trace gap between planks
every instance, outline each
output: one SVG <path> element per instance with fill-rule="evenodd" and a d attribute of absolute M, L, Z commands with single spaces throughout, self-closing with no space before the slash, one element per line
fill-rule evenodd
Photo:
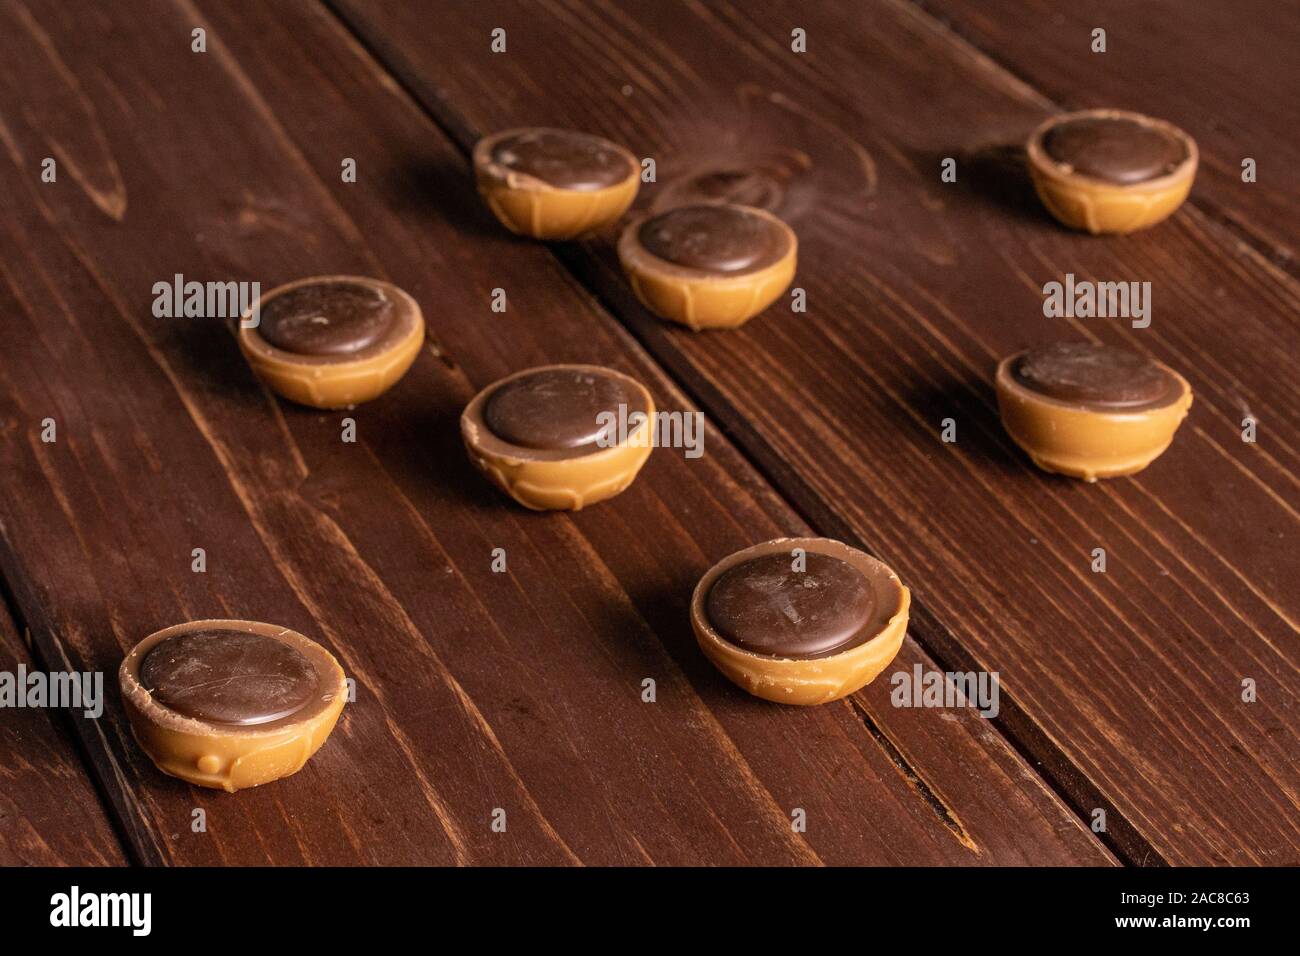
<path fill-rule="evenodd" d="M 122 858 L 132 865 L 142 865 L 147 861 L 138 854 L 126 821 L 121 817 L 103 778 L 96 770 L 85 743 L 75 725 L 79 715 L 61 708 L 46 711 L 57 733 L 66 740 L 72 752 L 72 758 L 86 777 L 121 852 Z M 7 612 L 20 643 L 36 667 L 48 673 L 52 670 L 33 634 L 4 568 L 7 563 L 4 558 L 13 556 L 13 551 L 0 533 L 0 614 Z M 65 658 L 65 670 L 70 669 Z"/>

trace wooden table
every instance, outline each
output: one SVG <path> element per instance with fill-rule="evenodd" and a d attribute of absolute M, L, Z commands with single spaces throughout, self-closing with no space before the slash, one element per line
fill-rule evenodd
<path fill-rule="evenodd" d="M 445 2 L 0 2 L 0 476 L 1 668 L 101 670 L 111 689 L 124 651 L 154 629 L 189 619 L 235 616 L 282 623 L 325 642 L 357 682 L 357 698 L 324 748 L 297 776 L 234 796 L 162 776 L 134 745 L 114 691 L 100 720 L 33 710 L 0 713 L 0 862 L 196 864 L 1294 864 L 1299 862 L 1300 356 L 1295 111 L 1300 8 L 1278 3 L 1108 2 L 1081 14 L 1041 0 L 838 3 Z M 608 236 L 552 247 L 508 236 L 476 198 L 465 157 L 480 134 L 512 125 L 558 125 L 604 134 L 657 161 L 642 207 L 700 190 L 774 208 L 799 232 L 806 315 L 779 304 L 737 332 L 696 335 L 652 318 L 628 294 Z M 693 582 L 718 558 L 762 539 L 815 531 L 875 552 L 914 590 L 910 638 L 885 676 L 843 702 L 801 710 L 762 703 L 728 684 L 697 652 L 686 613 Z M 625 495 L 574 515 L 525 513 L 485 484 L 463 456 L 456 421 L 469 396 L 506 372 L 552 361 L 608 364 L 641 377 L 662 407 L 707 413 L 705 456 L 661 448 Z M 174 276 L 276 284 L 309 274 L 360 273 L 396 281 L 422 303 L 430 334 L 410 374 L 386 397 L 341 414 L 281 403 L 252 376 L 225 321 L 152 317 L 152 285 Z M 1037 472 L 1002 432 L 990 387 L 998 356 L 1062 335 L 1122 344 L 1182 370 L 1197 400 L 1170 451 L 1141 475 L 1090 486 Z M 1052 110 L 1109 103 L 1174 120 L 1199 139 L 1203 166 L 1191 199 L 1169 222 L 1131 237 L 1091 238 L 1059 228 L 1035 200 L 1012 149 Z M 1153 284 L 1153 324 L 1043 318 L 1042 284 L 1067 274 Z M 1001 713 L 893 707 L 888 674 L 915 668 L 1000 674 Z M 1089 52 L 1092 27 L 1107 29 L 1107 53 Z M 1241 182 L 1241 158 L 1257 159 L 1258 182 Z M 942 158 L 958 159 L 956 183 L 940 182 Z M 357 442 L 340 441 L 341 416 L 356 419 Z M 1258 441 L 1241 441 L 1244 416 L 1258 418 Z M 492 549 L 506 549 L 508 574 L 492 573 Z M 491 311 L 493 289 L 507 289 L 508 312 Z M 1105 574 L 1090 570 L 1095 547 L 1109 555 Z"/>

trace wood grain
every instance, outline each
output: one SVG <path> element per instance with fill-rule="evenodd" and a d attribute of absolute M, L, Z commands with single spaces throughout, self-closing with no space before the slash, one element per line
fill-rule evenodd
<path fill-rule="evenodd" d="M 1300 179 L 1300 144 L 1295 135 L 1295 91 L 1300 85 L 1296 54 L 1300 46 L 1300 8 L 1295 4 L 1250 0 L 1235 3 L 1102 0 L 1084 5 L 1065 5 L 1043 0 L 1000 0 L 975 5 L 954 0 L 924 0 L 919 5 L 994 60 L 1067 109 L 1116 105 L 1169 119 L 1193 134 L 1201 151 L 1201 164 L 1192 201 L 1212 216 L 1239 231 L 1292 276 L 1299 274 L 1296 221 Z M 1103 55 L 1090 52 L 1092 29 L 1105 28 L 1108 47 Z M 1242 160 L 1248 157 L 1257 160 L 1257 181 L 1242 181 Z"/>
<path fill-rule="evenodd" d="M 77 749 L 66 721 L 84 719 L 84 710 L 71 715 L 41 708 L 27 707 L 0 710 L 0 866 L 123 865 L 127 857 Z M 28 673 L 55 669 L 38 664 L 23 644 L 8 610 L 0 605 L 0 672 L 17 675 L 20 664 Z"/>
<path fill-rule="evenodd" d="M 1109 852 L 989 723 L 968 712 L 894 710 L 883 683 L 849 703 L 803 711 L 768 706 L 733 689 L 696 652 L 685 611 L 692 585 L 709 564 L 740 546 L 807 527 L 715 429 L 698 461 L 660 449 L 628 493 L 577 516 L 525 514 L 477 477 L 461 450 L 455 420 L 472 393 L 505 372 L 546 361 L 599 361 L 640 376 L 665 409 L 691 406 L 638 345 L 542 248 L 504 236 L 478 202 L 457 151 L 331 15 L 313 4 L 151 4 L 127 18 L 95 3 L 4 7 L 3 142 L 16 186 L 0 197 L 0 319 L 12 348 L 0 363 L 0 460 L 24 495 L 0 499 L 6 553 L 2 569 L 43 653 L 111 670 L 129 646 L 157 627 L 202 616 L 271 619 L 323 640 L 358 683 L 358 697 L 327 744 L 296 777 L 230 797 L 163 778 L 132 744 L 117 701 L 85 745 L 137 857 L 152 863 L 1114 863 Z M 430 337 L 410 374 L 385 398 L 354 410 L 358 441 L 341 442 L 341 417 L 280 404 L 253 379 L 224 323 L 151 318 L 151 284 L 174 275 L 278 283 L 305 274 L 353 271 L 391 279 L 423 303 Z M 36 180 L 39 156 L 63 155 L 57 185 Z M 34 441 L 38 421 L 58 420 L 58 443 Z M 897 666 L 934 663 L 910 641 Z M 207 30 L 208 53 L 189 52 L 190 30 Z M 340 183 L 342 158 L 357 159 L 358 183 Z M 508 289 L 509 312 L 490 312 L 492 289 Z M 38 113 L 23 106 L 33 84 L 48 99 Z M 491 572 L 492 549 L 505 548 L 509 574 Z M 192 548 L 207 549 L 207 573 L 190 571 Z M 794 807 L 809 814 L 807 834 L 791 830 Z M 657 702 L 642 703 L 642 679 L 656 680 Z M 493 809 L 506 810 L 507 832 L 491 831 Z M 192 832 L 193 810 L 206 811 L 207 832 Z"/>
<path fill-rule="evenodd" d="M 631 299 L 606 237 L 557 252 L 727 430 L 820 531 L 863 542 L 899 570 L 934 617 L 923 638 L 947 666 L 998 670 L 1004 686 L 1004 727 L 1083 812 L 1107 809 L 1109 833 L 1130 863 L 1293 863 L 1300 859 L 1300 740 L 1295 733 L 1300 664 L 1300 562 L 1296 559 L 1300 292 L 1287 274 L 1193 205 L 1142 235 L 1097 239 L 1063 231 L 1036 202 L 1016 150 L 1053 104 L 907 2 L 810 5 L 699 3 L 626 5 L 555 0 L 531 8 L 484 2 L 438 11 L 409 2 L 375 6 L 341 0 L 333 4 L 466 151 L 479 134 L 514 125 L 562 125 L 604 134 L 657 161 L 658 182 L 642 190 L 641 208 L 658 208 L 694 195 L 725 196 L 777 209 L 799 232 L 806 316 L 777 307 L 736 333 L 696 335 L 657 322 Z M 1142 476 L 1090 486 L 1038 473 L 1010 443 L 998 422 L 990 381 L 998 357 L 1061 336 L 1109 341 L 1165 361 L 1191 378 L 1197 401 L 1172 448 Z M 1042 284 L 1064 277 L 1152 282 L 1153 325 L 1140 330 L 1112 320 L 1045 320 Z M 1255 415 L 1268 434 L 1252 445 L 1240 440 L 1243 417 Z M 490 52 L 490 31 L 500 26 L 510 38 L 507 54 Z M 940 161 L 958 158 L 958 182 L 940 182 Z M 791 28 L 807 30 L 808 53 L 791 53 Z M 1090 570 L 1095 547 L 1109 554 L 1106 574 Z M 957 442 L 939 440 L 945 418 L 957 422 Z M 1165 84 L 1157 56 L 1142 82 Z M 1243 702 L 1243 680 L 1258 686 L 1258 700 Z"/>

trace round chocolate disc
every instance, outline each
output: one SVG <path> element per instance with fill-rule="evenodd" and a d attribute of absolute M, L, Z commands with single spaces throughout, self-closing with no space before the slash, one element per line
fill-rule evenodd
<path fill-rule="evenodd" d="M 1069 166 L 1077 173 L 1121 185 L 1133 184 L 1160 177 L 1174 171 L 1187 156 L 1186 146 L 1179 138 L 1164 129 L 1121 117 L 1088 116 L 1062 122 L 1050 127 L 1043 139 L 1043 149 L 1056 162 Z"/>
<path fill-rule="evenodd" d="M 646 411 L 643 397 L 621 378 L 589 370 L 560 368 L 537 370 L 511 379 L 492 392 L 484 404 L 483 417 L 489 430 L 499 438 L 514 445 L 545 451 L 576 449 L 595 444 L 604 432 L 615 438 L 610 423 L 616 428 L 621 404 L 627 414 Z M 612 413 L 612 420 L 601 413 Z M 629 422 L 629 430 L 637 423 Z"/>
<path fill-rule="evenodd" d="M 638 234 L 641 244 L 654 256 L 679 266 L 719 273 L 734 273 L 765 268 L 779 261 L 787 250 L 786 236 L 778 223 L 743 208 L 720 204 L 702 204 L 677 208 L 647 220 L 641 226 Z"/>
<path fill-rule="evenodd" d="M 746 650 L 771 656 L 808 658 L 826 655 L 851 642 L 866 627 L 875 606 L 874 596 L 868 580 L 856 567 L 833 556 L 811 551 L 805 554 L 805 570 L 794 571 L 794 557 L 788 552 L 769 553 L 733 566 L 718 577 L 706 597 L 705 612 L 710 625 L 726 640 Z"/>
<path fill-rule="evenodd" d="M 557 188 L 581 191 L 592 191 L 614 186 L 626 180 L 633 171 L 627 155 L 608 141 L 588 134 L 556 129 L 528 130 L 506 137 L 494 144 L 491 159 L 499 165 L 535 178 Z"/>
<path fill-rule="evenodd" d="M 1055 343 L 1026 352 L 1014 365 L 1013 376 L 1023 386 L 1052 399 L 1107 408 L 1124 408 L 1153 404 L 1173 394 L 1177 382 L 1165 369 L 1141 356 L 1121 349 L 1085 342 Z"/>
<path fill-rule="evenodd" d="M 319 356 L 349 355 L 362 351 L 383 339 L 394 323 L 396 306 L 381 289 L 370 285 L 345 281 L 330 281 L 302 285 L 274 297 L 261 306 L 258 330 L 261 336 L 274 347 L 297 354 Z"/>
<path fill-rule="evenodd" d="M 141 663 L 139 673 L 141 683 L 159 703 L 187 717 L 226 725 L 256 725 L 287 717 L 301 710 L 317 694 L 318 678 L 312 663 L 300 652 L 288 644 L 260 634 L 236 631 L 203 629 L 182 632 L 164 640 L 150 649 Z"/>

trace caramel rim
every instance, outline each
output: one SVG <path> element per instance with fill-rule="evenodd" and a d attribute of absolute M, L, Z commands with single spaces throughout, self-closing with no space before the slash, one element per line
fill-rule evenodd
<path fill-rule="evenodd" d="M 814 664 L 821 665 L 846 655 L 860 653 L 876 641 L 887 636 L 898 617 L 907 612 L 906 590 L 893 570 L 874 557 L 833 539 L 810 537 L 806 538 L 780 538 L 761 543 L 731 554 L 715 564 L 701 577 L 693 592 L 690 606 L 692 619 L 709 639 L 755 661 L 788 663 L 798 665 Z M 884 568 L 893 587 L 895 604 L 891 610 L 874 612 L 873 619 L 878 621 L 882 614 L 888 614 L 868 640 L 848 643 L 843 649 L 827 655 L 814 657 L 794 657 L 763 654 L 741 647 L 722 636 L 708 619 L 705 602 L 714 583 L 727 570 L 750 559 L 773 553 L 788 552 L 795 548 L 802 548 L 807 552 L 821 553 L 847 562 L 874 583 L 872 573 Z"/>
<path fill-rule="evenodd" d="M 587 133 L 581 134 L 600 140 L 625 158 L 629 168 L 628 175 L 618 182 L 595 190 L 579 190 L 556 186 L 542 179 L 499 164 L 492 159 L 493 149 L 501 139 L 527 132 L 550 131 L 565 133 L 581 132 L 551 127 L 520 127 L 500 131 L 478 140 L 473 150 L 473 163 L 476 171 L 499 182 L 511 190 L 599 196 L 603 193 L 624 188 L 629 180 L 639 177 L 640 162 L 630 151 L 621 145 L 598 135 Z"/>
<path fill-rule="evenodd" d="M 336 659 L 323 646 L 295 631 L 276 625 L 246 620 L 206 619 L 179 624 L 151 633 L 129 651 L 119 668 L 119 682 L 123 696 L 146 719 L 166 729 L 195 735 L 256 737 L 280 735 L 298 725 L 318 718 L 332 707 L 335 700 L 346 692 L 344 674 Z M 284 643 L 301 653 L 310 661 L 317 675 L 317 691 L 313 699 L 296 712 L 271 722 L 253 725 L 222 724 L 180 714 L 156 700 L 139 678 L 139 669 L 147 653 L 159 643 L 178 634 L 203 629 L 227 630 L 261 635 Z"/>
<path fill-rule="evenodd" d="M 333 283 L 348 283 L 379 289 L 395 304 L 394 325 L 381 340 L 353 354 L 312 356 L 280 349 L 268 342 L 260 333 L 260 327 L 246 327 L 241 323 L 250 317 L 251 309 L 241 315 L 236 331 L 242 345 L 259 359 L 310 367 L 328 366 L 332 369 L 345 370 L 352 366 L 366 365 L 377 357 L 399 350 L 412 338 L 422 334 L 424 325 L 421 307 L 411 295 L 392 283 L 368 277 L 348 275 L 325 275 L 304 278 L 276 287 L 261 297 L 258 304 L 260 309 L 277 297 L 306 285 Z"/>
<path fill-rule="evenodd" d="M 798 240 L 793 230 L 784 220 L 772 213 L 759 208 L 735 203 L 716 202 L 699 204 L 726 206 L 757 215 L 777 225 L 786 242 L 787 248 L 775 262 L 735 272 L 722 272 L 685 266 L 666 260 L 649 251 L 640 240 L 639 233 L 641 226 L 648 220 L 671 210 L 662 210 L 656 213 L 640 216 L 626 226 L 618 242 L 618 253 L 626 268 L 687 280 L 721 283 L 748 283 L 761 274 L 776 271 L 787 265 L 797 254 Z"/>
<path fill-rule="evenodd" d="M 1119 190 L 1160 190 L 1178 185 L 1198 164 L 1198 149 L 1194 139 L 1182 129 L 1169 122 L 1131 111 L 1108 109 L 1091 109 L 1054 115 L 1042 123 L 1031 133 L 1027 146 L 1027 153 L 1031 162 L 1045 172 L 1057 178 Z M 1052 158 L 1042 146 L 1046 133 L 1056 125 L 1084 118 L 1126 119 L 1147 127 L 1159 129 L 1174 136 L 1184 145 L 1186 156 L 1173 171 L 1162 176 L 1129 184 L 1121 184 L 1080 173 Z"/>
<path fill-rule="evenodd" d="M 1107 408 L 1081 402 L 1070 402 L 1054 398 L 1034 390 L 1017 381 L 1012 371 L 1013 365 L 1032 349 L 1026 349 L 1002 359 L 997 368 L 996 383 L 1021 398 L 1058 408 L 1074 410 L 1119 419 L 1144 416 L 1151 413 L 1166 410 L 1184 401 L 1191 391 L 1190 383 L 1180 374 L 1166 365 L 1154 359 L 1148 359 L 1176 381 L 1180 388 L 1167 400 L 1124 408 Z"/>
<path fill-rule="evenodd" d="M 646 429 L 652 428 L 655 406 L 649 390 L 640 382 L 630 376 L 609 367 L 583 364 L 554 364 L 523 369 L 495 381 L 478 392 L 467 405 L 461 415 L 462 433 L 467 444 L 477 451 L 496 459 L 504 459 L 516 462 L 567 462 L 585 460 L 619 453 L 632 446 L 632 439 Z M 580 449 L 537 449 L 514 444 L 500 437 L 489 428 L 483 416 L 483 408 L 488 398 L 496 389 L 517 378 L 538 372 L 552 370 L 581 371 L 618 379 L 638 392 L 644 400 L 647 417 L 643 423 L 627 435 L 627 441 L 605 447 L 596 446 L 594 452 Z M 618 409 L 609 409 L 616 414 Z"/>

